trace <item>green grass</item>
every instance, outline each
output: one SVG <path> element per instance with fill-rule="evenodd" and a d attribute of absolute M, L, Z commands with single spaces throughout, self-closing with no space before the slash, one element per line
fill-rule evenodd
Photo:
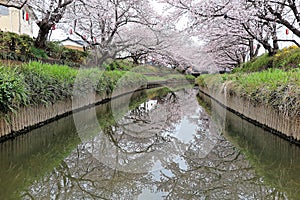
<path fill-rule="evenodd" d="M 2 113 L 6 114 L 9 112 L 14 112 L 19 106 L 24 105 L 28 102 L 28 91 L 24 83 L 25 81 L 24 76 L 20 75 L 16 70 L 16 69 L 4 67 L 0 67 L 0 109 Z"/>
<path fill-rule="evenodd" d="M 150 81 L 160 81 L 177 80 L 185 80 L 189 81 L 189 80 L 191 81 L 195 79 L 194 77 L 190 75 L 176 74 L 172 74 L 168 75 L 160 76 L 146 75 L 147 80 Z"/>
<path fill-rule="evenodd" d="M 4 66 L 0 67 L 0 115 L 5 116 L 10 112 L 16 112 L 21 106 L 34 105 L 45 105 L 52 104 L 58 101 L 62 101 L 66 99 L 70 99 L 75 93 L 82 95 L 90 93 L 96 93 L 100 95 L 110 95 L 116 87 L 127 88 L 144 85 L 148 81 L 158 81 L 190 79 L 194 77 L 187 77 L 183 75 L 175 74 L 167 74 L 164 76 L 155 76 L 145 75 L 131 71 L 116 70 L 110 71 L 104 71 L 98 68 L 76 69 L 61 65 L 55 65 L 45 64 L 38 62 L 31 62 L 15 66 Z M 76 90 L 73 89 L 76 85 Z"/>
<path fill-rule="evenodd" d="M 37 62 L 31 62 L 20 66 L 0 67 L 0 112 L 5 114 L 16 111 L 21 106 L 33 104 L 42 104 L 46 105 L 70 98 L 71 98 L 74 92 L 74 86 L 76 83 L 76 92 L 83 94 L 94 92 L 100 94 L 111 94 L 118 83 L 118 87 L 128 87 L 132 85 L 147 80 L 143 75 L 131 72 L 115 71 L 102 71 L 97 68 L 83 69 L 77 70 L 67 66 L 44 64 Z"/>
<path fill-rule="evenodd" d="M 149 75 L 160 76 L 168 75 L 173 74 L 178 74 L 178 72 L 173 69 L 165 67 L 160 66 L 144 65 L 140 65 L 142 66 L 137 66 L 132 69 L 133 72 Z"/>
<path fill-rule="evenodd" d="M 300 48 L 299 48 L 295 46 L 292 46 L 278 51 L 277 54 L 272 57 L 270 57 L 267 53 L 261 56 L 256 58 L 253 60 L 246 63 L 242 65 L 242 67 L 234 69 L 233 71 L 234 73 L 245 72 L 253 72 L 262 71 L 271 68 L 281 69 L 288 70 L 300 67 Z"/>
<path fill-rule="evenodd" d="M 124 71 L 129 71 L 133 69 L 135 67 L 136 67 L 133 63 L 128 60 L 113 60 L 115 61 L 108 62 L 103 64 L 103 66 L 104 70 L 109 71 L 117 70 Z"/>
<path fill-rule="evenodd" d="M 60 100 L 66 99 L 72 95 L 73 88 L 72 86 L 74 83 L 77 73 L 77 71 L 66 66 L 44 64 L 37 62 L 32 62 L 15 68 L 20 75 L 24 76 L 24 80 L 28 94 L 29 98 L 28 100 L 30 104 L 47 104 L 54 103 Z"/>
<path fill-rule="evenodd" d="M 243 97 L 246 97 L 257 103 L 262 103 L 270 105 L 284 112 L 288 115 L 293 116 L 300 115 L 300 68 L 290 70 L 286 71 L 282 69 L 271 69 L 260 72 L 248 73 L 239 73 L 220 75 L 211 75 L 201 76 L 197 78 L 196 82 L 200 86 L 209 88 L 214 90 L 222 87 L 222 84 L 227 83 L 227 88 L 232 91 L 234 91 Z"/>
<path fill-rule="evenodd" d="M 267 53 L 251 61 L 244 64 L 243 64 L 241 68 L 238 68 L 234 69 L 234 72 L 252 72 L 266 70 L 264 69 L 270 68 L 270 66 L 272 62 L 272 57 L 269 57 L 269 56 Z"/>
<path fill-rule="evenodd" d="M 127 73 L 123 73 L 125 77 L 127 77 L 127 82 L 130 86 L 131 83 L 133 83 L 137 81 L 126 76 L 129 74 L 134 74 L 136 75 L 131 77 L 137 77 L 138 75 L 143 76 L 147 79 L 147 81 L 158 81 L 179 80 L 185 80 L 192 81 L 195 79 L 194 76 L 190 75 L 184 75 L 177 72 L 176 70 L 165 67 L 148 65 L 143 65 L 137 66 L 133 64 L 126 60 L 120 60 L 112 62 L 108 65 L 106 64 L 104 65 L 105 73 L 109 73 L 110 71 L 114 72 L 119 69 L 120 73 L 125 72 Z"/>

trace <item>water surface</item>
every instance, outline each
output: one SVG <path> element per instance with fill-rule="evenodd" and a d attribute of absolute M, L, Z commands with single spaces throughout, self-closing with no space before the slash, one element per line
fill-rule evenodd
<path fill-rule="evenodd" d="M 243 120 L 204 97 L 196 98 L 197 90 L 188 89 L 175 92 L 168 92 L 164 90 L 151 90 L 139 92 L 116 99 L 109 103 L 92 108 L 54 122 L 15 139 L 0 144 L 0 199 L 184 199 L 297 199 L 300 193 L 300 153 L 299 148 Z"/>

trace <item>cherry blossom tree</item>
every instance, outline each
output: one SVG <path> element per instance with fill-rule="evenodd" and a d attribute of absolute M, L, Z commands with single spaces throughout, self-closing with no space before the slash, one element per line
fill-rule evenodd
<path fill-rule="evenodd" d="M 263 0 L 265 1 L 260 0 L 258 1 L 248 0 L 248 2 L 249 2 L 259 10 L 258 15 L 261 19 L 263 19 L 267 21 L 273 21 L 279 24 L 283 25 L 289 29 L 296 35 L 300 38 L 300 29 L 299 31 L 300 23 L 300 4 L 295 0 L 275 0 L 277 1 L 269 0 Z"/>
<path fill-rule="evenodd" d="M 68 18 L 73 20 L 69 23 L 71 23 L 74 33 L 90 44 L 98 54 L 98 62 L 103 63 L 108 58 L 115 58 L 118 53 L 136 44 L 138 41 L 134 38 L 126 36 L 126 31 L 136 25 L 140 25 L 150 27 L 156 24 L 155 16 L 152 15 L 152 9 L 148 0 L 137 1 L 135 0 L 97 0 L 89 1 L 85 0 L 75 1 L 75 4 L 70 8 L 70 12 Z"/>
<path fill-rule="evenodd" d="M 45 49 L 46 47 L 46 42 L 51 29 L 53 29 L 58 22 L 60 22 L 64 15 L 68 6 L 69 6 L 76 0 L 48 0 L 50 1 L 42 0 L 6 0 L 0 2 L 1 7 L 2 6 L 9 7 L 20 9 L 26 6 L 31 9 L 34 15 L 34 17 L 39 28 L 38 36 L 35 40 L 35 45 L 36 47 Z"/>
<path fill-rule="evenodd" d="M 125 56 L 119 55 L 117 59 L 131 58 L 137 63 L 141 62 L 146 62 L 157 65 L 166 66 L 179 69 L 179 70 L 184 71 L 191 67 L 198 70 L 203 71 L 208 64 L 203 62 L 206 59 L 203 59 L 206 55 L 199 44 L 195 41 L 191 39 L 190 35 L 185 32 L 177 31 L 167 20 L 162 23 L 158 24 L 151 28 L 143 26 L 135 26 L 128 29 L 124 35 L 129 40 L 134 41 L 135 45 L 133 45 L 125 49 L 123 52 Z"/>
<path fill-rule="evenodd" d="M 253 6 L 256 10 L 256 14 L 259 19 L 263 21 L 267 24 L 271 23 L 275 23 L 277 27 L 285 27 L 293 32 L 296 36 L 300 37 L 300 6 L 299 2 L 298 5 L 295 0 L 279 0 L 275 1 L 269 0 L 259 1 L 247 0 L 247 2 Z M 273 33 L 273 38 L 272 38 L 274 42 L 292 42 L 296 44 L 296 45 L 300 47 L 300 44 L 295 40 L 290 40 L 277 38 Z"/>
<path fill-rule="evenodd" d="M 264 8 L 256 3 L 257 1 L 217 0 L 198 1 L 194 0 L 166 0 L 167 4 L 171 6 L 171 16 L 177 16 L 176 20 L 179 21 L 181 17 L 188 18 L 188 24 L 186 30 L 201 38 L 205 45 L 204 49 L 215 58 L 216 64 L 220 66 L 236 67 L 246 61 L 246 57 L 254 58 L 258 55 L 258 51 L 261 45 L 268 51 L 269 55 L 274 55 L 279 48 L 278 42 L 283 40 L 278 38 L 278 29 L 281 27 L 275 19 L 271 20 L 269 16 L 272 14 L 266 5 Z M 278 4 L 272 7 L 276 13 L 284 13 L 284 5 Z"/>
<path fill-rule="evenodd" d="M 72 4 L 74 0 L 61 0 L 55 1 L 57 0 L 44 1 L 36 0 L 32 0 L 28 2 L 28 6 L 34 11 L 37 17 L 38 18 L 36 22 L 39 28 L 39 32 L 37 37 L 35 41 L 35 46 L 39 48 L 46 48 L 46 42 L 51 29 L 55 27 L 55 26 L 63 17 L 66 11 L 67 7 L 71 5 Z"/>
<path fill-rule="evenodd" d="M 124 30 L 123 39 L 126 41 L 131 41 L 132 45 L 128 46 L 128 48 L 124 49 L 123 52 L 118 55 L 117 54 L 117 59 L 132 59 L 135 64 L 138 64 L 142 62 L 147 62 L 149 56 L 162 49 L 163 47 L 164 38 L 162 32 L 162 30 L 157 27 L 148 27 L 143 25 L 137 24 L 134 26 L 128 27 L 125 32 Z"/>

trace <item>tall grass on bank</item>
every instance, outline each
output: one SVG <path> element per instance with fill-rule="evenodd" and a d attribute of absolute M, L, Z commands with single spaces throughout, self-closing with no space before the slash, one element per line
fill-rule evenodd
<path fill-rule="evenodd" d="M 6 114 L 9 112 L 14 112 L 21 106 L 38 104 L 43 105 L 52 104 L 58 101 L 64 100 L 72 97 L 75 81 L 77 85 L 76 88 L 79 93 L 84 94 L 88 92 L 94 92 L 100 95 L 103 94 L 111 94 L 117 84 L 122 87 L 128 87 L 136 82 L 146 81 L 146 78 L 142 75 L 131 72 L 113 71 L 106 71 L 104 72 L 97 68 L 93 68 L 76 70 L 67 66 L 44 64 L 37 62 L 31 62 L 29 63 L 14 67 L 0 67 L 0 114 Z M 122 77 L 122 82 L 118 82 L 121 77 Z M 94 85 L 94 88 L 89 86 Z"/>
<path fill-rule="evenodd" d="M 46 64 L 42 64 L 38 62 L 30 62 L 32 63 L 25 64 L 21 66 L 16 68 L 16 69 L 20 75 L 24 76 L 24 80 L 28 94 L 29 99 L 28 100 L 30 104 L 45 104 L 54 103 L 57 101 L 62 100 L 71 96 L 72 94 L 73 87 L 72 87 L 77 74 L 77 70 L 70 68 L 66 66 L 54 65 Z"/>
<path fill-rule="evenodd" d="M 271 69 L 260 72 L 250 73 L 240 73 L 220 75 L 212 75 L 200 76 L 195 82 L 202 87 L 208 87 L 213 89 L 220 88 L 223 84 L 227 84 L 227 89 L 234 92 L 241 96 L 246 97 L 258 103 L 264 103 L 272 106 L 285 113 L 290 116 L 300 116 L 300 69 L 298 68 L 287 71 L 280 69 Z"/>
<path fill-rule="evenodd" d="M 288 70 L 300 67 L 300 49 L 296 46 L 291 46 L 289 47 L 288 47 L 278 51 L 274 56 L 270 57 L 267 53 L 252 60 L 246 63 L 245 63 L 239 68 L 234 69 L 233 72 L 253 72 L 262 71 L 271 68 L 276 69 L 274 68 Z"/>
<path fill-rule="evenodd" d="M 171 69 L 162 69 L 149 66 L 137 68 L 137 73 L 134 70 L 126 71 L 126 67 L 116 70 L 104 70 L 100 68 L 87 68 L 77 69 L 62 65 L 50 64 L 46 64 L 38 62 L 32 62 L 14 66 L 4 66 L 0 67 L 0 116 L 9 112 L 16 112 L 21 106 L 34 105 L 48 105 L 71 98 L 76 93 L 82 95 L 93 93 L 100 95 L 111 95 L 116 87 L 127 88 L 138 85 L 142 85 L 151 80 L 161 81 L 168 80 L 180 80 L 182 79 L 193 80 L 193 77 L 180 75 L 175 73 L 169 74 Z M 163 72 L 161 76 L 155 76 L 161 71 Z M 139 70 L 144 70 L 145 74 L 140 72 Z M 123 61 L 120 65 L 126 65 Z M 134 68 L 131 65 L 129 69 Z M 147 74 L 150 70 L 151 74 Z"/>
<path fill-rule="evenodd" d="M 25 80 L 24 76 L 19 74 L 16 69 L 8 68 L 4 67 L 0 67 L 0 108 L 1 112 L 6 114 L 10 111 L 14 112 L 19 106 L 24 105 L 28 102 L 28 90 L 25 84 Z"/>

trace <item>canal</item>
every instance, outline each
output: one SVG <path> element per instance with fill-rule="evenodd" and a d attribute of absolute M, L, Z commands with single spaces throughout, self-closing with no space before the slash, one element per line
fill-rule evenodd
<path fill-rule="evenodd" d="M 74 114 L 34 130 L 13 140 L 6 141 L 0 144 L 0 199 L 135 199 L 139 200 L 154 199 L 289 199 L 300 199 L 300 148 L 262 129 L 251 124 L 226 110 L 207 97 L 201 94 L 195 89 L 184 89 L 175 92 L 162 88 L 142 91 L 120 97 L 109 102 Z"/>

